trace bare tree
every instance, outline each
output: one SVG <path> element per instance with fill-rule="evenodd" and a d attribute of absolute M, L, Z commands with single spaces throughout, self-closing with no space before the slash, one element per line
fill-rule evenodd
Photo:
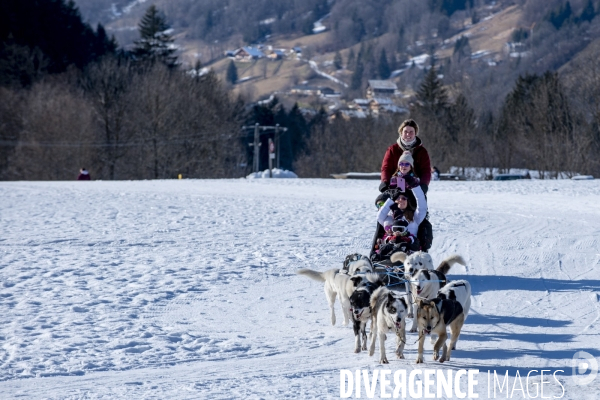
<path fill-rule="evenodd" d="M 126 156 L 131 148 L 128 144 L 134 139 L 130 123 L 129 114 L 131 107 L 126 95 L 131 89 L 130 83 L 133 75 L 129 62 L 111 57 L 102 60 L 89 68 L 82 81 L 82 86 L 85 90 L 87 97 L 91 100 L 99 126 L 99 142 L 102 146 L 97 153 L 99 170 L 97 176 L 112 180 L 117 179 L 121 176 L 117 169 L 118 161 Z"/>
<path fill-rule="evenodd" d="M 75 179 L 80 168 L 85 165 L 93 175 L 95 171 L 94 166 L 89 165 L 93 158 L 89 144 L 93 141 L 94 123 L 92 109 L 81 92 L 73 89 L 59 80 L 52 82 L 42 82 L 34 85 L 24 98 L 24 108 L 21 116 L 23 125 L 20 134 L 19 143 L 10 159 L 10 165 L 8 171 L 9 179 L 64 180 L 70 180 Z"/>
<path fill-rule="evenodd" d="M 373 172 L 380 171 L 383 157 L 388 146 L 392 145 L 397 137 L 396 130 L 400 123 L 399 118 L 372 118 L 347 120 L 343 118 L 342 114 L 338 112 L 332 122 L 323 119 L 313 124 L 310 138 L 308 141 L 306 151 L 302 154 L 294 165 L 297 173 L 303 177 L 329 177 L 331 173 L 350 172 Z"/>

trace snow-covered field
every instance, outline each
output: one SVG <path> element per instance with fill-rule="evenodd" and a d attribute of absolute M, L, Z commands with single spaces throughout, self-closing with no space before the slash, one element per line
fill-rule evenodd
<path fill-rule="evenodd" d="M 508 370 L 512 398 L 528 398 L 518 387 L 528 373 L 540 383 L 539 370 L 557 372 L 558 381 L 546 374 L 545 398 L 562 395 L 566 399 L 597 399 L 600 393 L 600 377 L 585 387 L 574 384 L 570 360 L 579 349 L 600 357 L 600 181 L 433 182 L 429 194 L 429 209 L 435 237 L 431 253 L 436 264 L 445 256 L 457 252 L 466 258 L 469 267 L 455 266 L 447 277 L 469 279 L 473 288 L 472 308 L 451 361 L 442 365 L 431 361 L 431 344 L 426 340 L 426 364 L 415 365 L 417 334 L 408 334 L 405 361 L 393 358 L 394 338 L 386 341 L 390 365 L 379 365 L 377 356 L 353 353 L 354 337 L 350 326 L 331 326 L 322 284 L 294 274 L 301 266 L 321 270 L 340 266 L 346 253 L 367 252 L 375 225 L 377 181 L 327 180 L 246 180 L 242 179 L 111 182 L 0 182 L 0 398 L 52 399 L 89 398 L 221 399 L 339 398 L 340 370 L 395 371 L 480 369 L 475 392 L 488 399 L 488 370 L 503 376 Z M 537 394 L 530 381 L 530 396 Z"/>

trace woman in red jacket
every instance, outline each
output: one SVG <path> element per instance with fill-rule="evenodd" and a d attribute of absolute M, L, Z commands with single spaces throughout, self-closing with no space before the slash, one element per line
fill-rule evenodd
<path fill-rule="evenodd" d="M 420 180 L 423 192 L 427 193 L 428 188 L 431 178 L 431 164 L 428 152 L 422 145 L 422 142 L 418 135 L 419 128 L 415 120 L 409 119 L 403 122 L 398 129 L 399 137 L 396 143 L 390 146 L 387 150 L 382 163 L 381 172 L 381 183 L 379 189 L 382 192 L 388 189 L 391 178 L 396 171 L 400 157 L 406 151 L 410 152 L 414 160 L 414 172 Z"/>

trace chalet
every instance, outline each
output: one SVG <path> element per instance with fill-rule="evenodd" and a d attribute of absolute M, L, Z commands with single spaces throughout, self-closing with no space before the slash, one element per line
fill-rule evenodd
<path fill-rule="evenodd" d="M 320 91 L 318 87 L 305 85 L 295 85 L 297 86 L 293 86 L 289 92 L 291 94 L 307 96 L 317 95 L 316 96 L 320 95 Z"/>
<path fill-rule="evenodd" d="M 371 102 L 367 99 L 354 99 L 350 105 L 348 106 L 351 108 L 357 110 L 367 111 L 369 108 L 369 102 Z"/>
<path fill-rule="evenodd" d="M 321 96 L 328 97 L 339 97 L 340 93 L 339 92 L 335 92 L 334 89 L 333 89 L 329 87 L 319 87 L 320 93 Z"/>
<path fill-rule="evenodd" d="M 335 97 L 339 97 L 340 93 L 336 92 L 331 88 L 327 87 L 302 85 L 296 85 L 290 89 L 289 93 L 291 94 L 307 96 Z"/>
<path fill-rule="evenodd" d="M 504 48 L 504 52 L 508 55 L 513 58 L 522 58 L 531 56 L 531 51 L 528 51 L 524 43 L 518 42 L 506 42 Z"/>
<path fill-rule="evenodd" d="M 284 59 L 286 56 L 285 51 L 280 49 L 273 49 L 271 53 L 267 55 L 268 58 L 273 60 L 277 60 Z"/>
<path fill-rule="evenodd" d="M 390 97 L 395 95 L 398 89 L 396 84 L 391 81 L 387 80 L 369 80 L 367 90 L 366 97 L 370 99 L 377 97 Z"/>
<path fill-rule="evenodd" d="M 385 105 L 381 107 L 380 112 L 389 113 L 409 114 L 409 111 L 407 108 L 398 106 L 394 104 L 390 104 L 392 105 Z"/>
<path fill-rule="evenodd" d="M 265 57 L 265 54 L 260 50 L 256 48 L 248 46 L 245 46 L 235 51 L 234 57 L 237 61 L 244 62 L 248 62 Z"/>
<path fill-rule="evenodd" d="M 362 119 L 367 117 L 366 113 L 364 111 L 360 110 L 340 110 L 339 113 L 344 120 L 350 120 L 354 118 L 358 118 Z"/>
<path fill-rule="evenodd" d="M 377 97 L 370 99 L 354 99 L 353 102 L 348 106 L 352 109 L 359 111 L 365 112 L 375 116 L 381 113 L 406 113 L 407 111 L 405 108 L 397 106 L 390 98 L 384 97 Z"/>

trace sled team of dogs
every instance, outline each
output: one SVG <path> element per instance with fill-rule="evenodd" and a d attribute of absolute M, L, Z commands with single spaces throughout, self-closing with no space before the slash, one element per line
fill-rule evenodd
<path fill-rule="evenodd" d="M 388 333 L 394 332 L 396 336 L 396 356 L 403 360 L 406 341 L 406 318 L 412 318 L 411 332 L 418 332 L 418 348 L 417 363 L 423 363 L 423 352 L 425 337 L 431 335 L 433 344 L 433 359 L 440 362 L 449 361 L 470 308 L 471 287 L 467 280 L 448 281 L 446 275 L 455 263 L 466 266 L 464 259 L 458 255 L 447 256 L 435 269 L 431 256 L 424 252 L 416 252 L 410 255 L 403 253 L 395 253 L 391 258 L 392 262 L 402 261 L 404 268 L 404 279 L 410 283 L 407 288 L 408 292 L 405 296 L 397 291 L 389 289 L 384 282 L 385 276 L 375 271 L 369 258 L 358 254 L 352 254 L 346 257 L 341 269 L 336 268 L 321 272 L 305 268 L 298 270 L 297 273 L 324 283 L 324 289 L 331 313 L 331 323 L 335 326 L 336 320 L 334 305 L 337 297 L 342 307 L 344 326 L 352 320 L 355 339 L 354 353 L 367 349 L 366 325 L 371 320 L 371 342 L 369 350 L 370 357 L 375 353 L 376 340 L 379 340 L 380 356 L 380 363 L 384 364 L 388 363 L 384 344 Z M 451 338 L 449 346 L 446 345 L 448 327 L 450 330 Z"/>

